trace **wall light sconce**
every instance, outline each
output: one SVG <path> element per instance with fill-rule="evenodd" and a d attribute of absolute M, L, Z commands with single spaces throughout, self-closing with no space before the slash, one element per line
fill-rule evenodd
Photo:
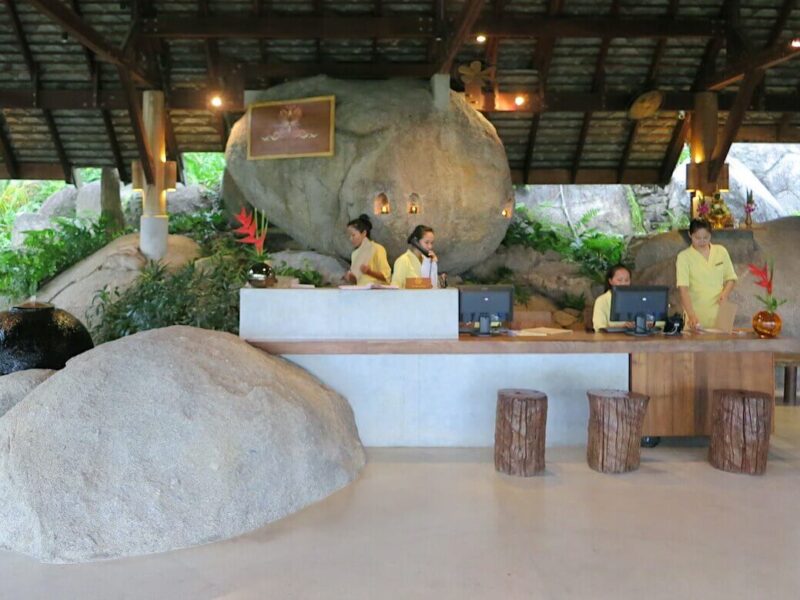
<path fill-rule="evenodd" d="M 486 42 L 487 40 L 487 38 L 485 34 L 478 34 L 476 37 L 476 42 L 480 44 L 482 44 Z"/>
<path fill-rule="evenodd" d="M 523 95 L 519 94 L 515 96 L 514 101 L 515 106 L 520 107 L 521 107 L 526 104 L 526 97 Z"/>
<path fill-rule="evenodd" d="M 421 211 L 421 207 L 420 198 L 418 194 L 413 192 L 409 195 L 408 208 L 408 214 L 414 215 L 418 215 Z"/>
<path fill-rule="evenodd" d="M 790 44 L 791 48 L 798 49 L 800 49 L 800 36 L 799 38 L 795 38 L 791 40 Z"/>
<path fill-rule="evenodd" d="M 222 107 L 224 103 L 222 96 L 218 93 L 213 93 L 209 99 L 209 103 L 213 108 L 218 109 Z"/>
<path fill-rule="evenodd" d="M 503 218 L 510 219 L 513 217 L 514 211 L 514 201 L 513 197 L 508 199 L 505 205 L 501 211 L 501 215 Z"/>
<path fill-rule="evenodd" d="M 388 197 L 385 193 L 381 192 L 375 196 L 373 203 L 373 211 L 375 215 L 387 215 L 391 213 L 391 206 Z"/>

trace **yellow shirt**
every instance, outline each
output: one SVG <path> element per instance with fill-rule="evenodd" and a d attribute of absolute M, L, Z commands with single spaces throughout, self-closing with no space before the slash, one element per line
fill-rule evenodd
<path fill-rule="evenodd" d="M 626 322 L 610 322 L 610 316 L 612 296 L 612 291 L 608 290 L 595 300 L 593 314 L 593 328 L 597 331 L 602 328 L 613 327 L 624 327 Z"/>
<path fill-rule="evenodd" d="M 738 279 L 727 251 L 723 246 L 711 244 L 708 260 L 697 250 L 692 246 L 678 253 L 676 263 L 676 283 L 678 287 L 687 287 L 693 308 L 702 327 L 709 328 L 714 326 L 719 307 L 718 300 L 725 283 L 729 281 Z"/>
<path fill-rule="evenodd" d="M 408 250 L 395 261 L 392 274 L 392 285 L 396 285 L 400 288 L 405 288 L 405 282 L 408 277 L 421 277 L 421 262 L 411 250 Z"/>
<path fill-rule="evenodd" d="M 353 273 L 357 278 L 357 285 L 366 285 L 372 283 L 388 284 L 391 279 L 391 272 L 385 248 L 377 242 L 371 241 L 373 252 L 370 259 L 367 263 L 368 268 L 372 271 L 383 275 L 386 280 L 380 280 L 365 273 L 359 272 Z M 351 263 L 355 260 L 355 256 L 358 249 L 355 249 L 351 256 Z"/>

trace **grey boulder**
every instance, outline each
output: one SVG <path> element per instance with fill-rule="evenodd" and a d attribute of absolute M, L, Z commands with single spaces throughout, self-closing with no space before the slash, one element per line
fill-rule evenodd
<path fill-rule="evenodd" d="M 323 498 L 353 481 L 366 461 L 348 401 L 300 368 L 252 347 L 238 337 L 225 333 L 178 326 L 144 332 L 97 347 L 71 360 L 66 367 L 41 384 L 0 421 L 0 546 L 48 562 L 75 562 L 159 552 L 230 538 L 279 519 Z"/>
<path fill-rule="evenodd" d="M 48 369 L 28 369 L 21 371 L 17 371 L 0 377 L 0 417 L 7 413 L 10 409 L 14 407 L 32 390 L 53 374 L 55 371 Z"/>

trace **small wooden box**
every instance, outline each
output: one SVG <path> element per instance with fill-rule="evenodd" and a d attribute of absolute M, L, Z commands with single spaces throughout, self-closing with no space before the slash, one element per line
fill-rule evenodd
<path fill-rule="evenodd" d="M 406 289 L 432 289 L 432 284 L 430 278 L 426 278 L 422 277 L 418 278 L 410 278 L 406 278 L 405 285 Z"/>

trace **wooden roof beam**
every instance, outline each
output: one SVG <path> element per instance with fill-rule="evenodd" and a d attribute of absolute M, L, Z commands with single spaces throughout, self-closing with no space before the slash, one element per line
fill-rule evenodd
<path fill-rule="evenodd" d="M 704 88 L 709 91 L 718 91 L 742 80 L 751 72 L 765 70 L 796 58 L 800 57 L 800 48 L 793 48 L 788 44 L 768 48 L 748 57 L 722 72 L 713 75 L 704 83 Z"/>
<path fill-rule="evenodd" d="M 45 109 L 42 111 L 50 135 L 54 145 L 58 159 L 62 169 L 64 180 L 68 183 L 73 183 L 72 167 L 68 159 L 59 135 L 55 121 L 50 110 Z"/>
<path fill-rule="evenodd" d="M 796 0 L 784 0 L 782 6 L 772 30 L 768 39 L 767 47 L 771 47 L 774 46 L 780 42 L 781 35 L 787 24 L 792 11 L 796 3 Z"/>
<path fill-rule="evenodd" d="M 139 93 L 136 89 L 128 74 L 122 67 L 118 67 L 118 74 L 125 93 L 125 98 L 137 148 L 139 158 L 147 184 L 153 184 L 154 180 L 155 167 L 152 153 L 148 145 L 144 124 Z"/>
<path fill-rule="evenodd" d="M 723 37 L 725 33 L 725 24 L 723 20 L 701 18 L 697 19 L 633 18 L 612 16 L 606 17 L 549 16 L 530 17 L 512 16 L 482 18 L 475 26 L 475 30 L 491 35 L 516 38 L 550 36 L 558 38 L 675 38 L 673 39 Z"/>
<path fill-rule="evenodd" d="M 93 28 L 86 23 L 67 6 L 59 0 L 27 0 L 37 10 L 48 17 L 84 46 L 88 48 L 100 59 L 111 63 L 128 71 L 133 79 L 139 84 L 151 87 L 155 87 L 150 77 L 143 68 L 126 58 L 122 52 L 109 42 Z"/>
<path fill-rule="evenodd" d="M 29 47 L 24 30 L 17 11 L 15 0 L 4 0 L 12 24 L 12 28 L 30 78 L 36 88 L 37 74 L 37 67 Z"/>
<path fill-rule="evenodd" d="M 454 61 L 458 53 L 466 40 L 473 30 L 473 27 L 479 16 L 484 6 L 485 0 L 467 0 L 463 7 L 460 15 L 450 36 L 448 37 L 443 54 L 437 66 L 436 73 L 450 73 Z"/>
<path fill-rule="evenodd" d="M 7 124 L 3 115 L 0 111 L 0 157 L 3 163 L 0 167 L 4 167 L 6 176 L 2 178 L 13 179 L 20 179 L 20 171 L 18 163 L 14 155 L 13 148 L 8 135 L 6 132 Z"/>
<path fill-rule="evenodd" d="M 121 153 L 119 144 L 115 132 L 111 116 L 110 111 L 106 110 L 101 110 L 101 114 L 104 126 L 114 158 L 114 161 L 120 177 L 124 181 L 131 181 L 127 175 L 127 170 Z"/>
<path fill-rule="evenodd" d="M 17 163 L 15 173 L 10 172 L 7 165 L 0 163 L 0 179 L 40 180 L 63 180 L 63 168 L 58 164 L 31 162 Z"/>

